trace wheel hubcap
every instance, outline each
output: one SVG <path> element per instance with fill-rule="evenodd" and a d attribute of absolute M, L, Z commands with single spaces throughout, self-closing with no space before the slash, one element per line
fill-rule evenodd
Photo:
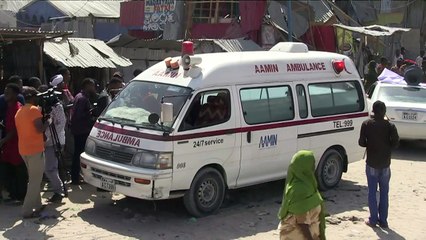
<path fill-rule="evenodd" d="M 198 191 L 198 199 L 200 204 L 204 207 L 209 207 L 214 201 L 215 198 L 217 194 L 216 195 L 217 190 L 217 186 L 216 182 L 210 179 L 208 179 L 201 184 Z"/>
<path fill-rule="evenodd" d="M 329 185 L 333 185 L 337 181 L 339 177 L 340 167 L 339 160 L 338 156 L 330 156 L 327 160 L 324 167 L 324 172 L 323 177 L 324 175 L 324 181 Z"/>

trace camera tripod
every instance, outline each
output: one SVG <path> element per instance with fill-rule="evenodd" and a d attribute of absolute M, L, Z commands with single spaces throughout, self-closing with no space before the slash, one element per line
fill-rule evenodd
<path fill-rule="evenodd" d="M 66 184 L 67 176 L 65 168 L 63 161 L 62 148 L 61 144 L 59 140 L 59 137 L 56 130 L 55 124 L 52 122 L 49 126 L 50 131 L 55 154 L 56 157 L 58 162 L 58 170 L 59 176 L 63 186 L 64 197 L 68 197 L 68 192 Z"/>

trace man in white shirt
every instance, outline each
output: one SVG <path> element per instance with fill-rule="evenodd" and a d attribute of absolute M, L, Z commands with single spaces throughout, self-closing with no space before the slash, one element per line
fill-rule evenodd
<path fill-rule="evenodd" d="M 421 68 L 422 68 L 424 55 L 425 55 L 425 51 L 423 49 L 422 51 L 421 49 L 420 54 L 416 59 L 416 65 Z"/>
<path fill-rule="evenodd" d="M 62 202 L 63 194 L 65 194 L 63 190 L 63 185 L 62 181 L 59 176 L 58 165 L 58 159 L 56 155 L 55 148 L 52 136 L 51 128 L 48 128 L 45 132 L 46 139 L 45 146 L 45 155 L 46 159 L 45 166 L 45 176 L 49 179 L 52 190 L 55 194 L 47 201 L 54 203 L 58 203 Z M 54 125 L 58 138 L 61 147 L 60 152 L 62 150 L 65 144 L 65 127 L 67 122 L 66 117 L 62 103 L 58 102 L 53 106 L 50 114 L 52 121 L 52 125 Z M 55 87 L 60 84 L 63 80 L 59 82 L 51 81 L 51 86 Z"/>

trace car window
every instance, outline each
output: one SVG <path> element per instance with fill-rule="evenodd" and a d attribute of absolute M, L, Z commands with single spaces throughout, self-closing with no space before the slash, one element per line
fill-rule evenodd
<path fill-rule="evenodd" d="M 309 84 L 308 88 L 309 92 L 311 107 L 311 112 L 314 117 L 331 115 L 355 112 L 358 111 L 362 111 L 364 108 L 364 97 L 362 93 L 362 89 L 360 84 L 356 81 L 347 81 L 343 82 L 321 83 Z"/>
<path fill-rule="evenodd" d="M 384 86 L 380 88 L 379 93 L 378 99 L 385 102 L 396 102 L 417 103 L 426 103 L 426 88 L 416 87 L 405 86 L 401 85 L 403 86 Z"/>
<path fill-rule="evenodd" d="M 289 86 L 275 86 L 273 87 L 265 87 L 241 89 L 240 92 L 240 100 L 241 100 L 244 119 L 247 124 L 255 124 L 288 120 L 294 119 L 293 100 L 291 90 Z"/>
<path fill-rule="evenodd" d="M 230 118 L 231 112 L 231 107 L 230 94 L 228 90 L 222 90 L 217 90 L 207 91 L 199 93 L 195 96 L 187 113 L 178 131 L 182 131 L 195 129 L 212 126 L 220 124 L 227 122 Z"/>

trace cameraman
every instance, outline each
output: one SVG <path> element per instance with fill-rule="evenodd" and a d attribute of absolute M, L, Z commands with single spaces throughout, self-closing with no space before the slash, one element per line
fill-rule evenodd
<path fill-rule="evenodd" d="M 53 133 L 50 128 L 45 131 L 46 140 L 45 145 L 45 155 L 46 159 L 45 166 L 45 174 L 50 181 L 50 185 L 54 193 L 54 195 L 47 201 L 53 203 L 61 203 L 63 198 L 63 194 L 65 194 L 63 190 L 63 184 L 60 178 L 58 170 L 58 162 L 59 160 L 56 154 L 55 143 L 52 137 L 54 133 Z M 51 119 L 56 131 L 61 148 L 59 151 L 63 151 L 62 150 L 65 144 L 65 134 L 66 118 L 64 110 L 62 103 L 59 100 L 52 108 L 50 114 Z M 39 92 L 44 92 L 48 91 L 48 87 L 44 85 L 39 88 Z"/>
<path fill-rule="evenodd" d="M 76 185 L 80 185 L 80 155 L 84 150 L 86 141 L 88 137 L 93 126 L 94 122 L 92 114 L 93 107 L 90 101 L 96 94 L 96 85 L 94 80 L 90 78 L 85 78 L 82 83 L 82 89 L 80 93 L 76 95 L 72 111 L 73 113 L 71 120 L 71 130 L 74 137 L 74 152 L 72 164 L 71 174 L 72 182 L 71 184 Z"/>
<path fill-rule="evenodd" d="M 18 142 L 19 152 L 23 159 L 27 167 L 28 175 L 28 185 L 26 194 L 23 205 L 23 214 L 24 218 L 33 218 L 40 217 L 40 213 L 42 210 L 42 206 L 40 193 L 40 189 L 44 168 L 45 161 L 44 146 L 44 138 L 43 134 L 51 122 L 51 119 L 43 120 L 42 112 L 37 105 L 37 97 L 38 91 L 31 87 L 25 87 L 23 93 L 26 103 L 23 107 L 19 109 L 15 117 L 15 121 L 18 138 Z"/>

